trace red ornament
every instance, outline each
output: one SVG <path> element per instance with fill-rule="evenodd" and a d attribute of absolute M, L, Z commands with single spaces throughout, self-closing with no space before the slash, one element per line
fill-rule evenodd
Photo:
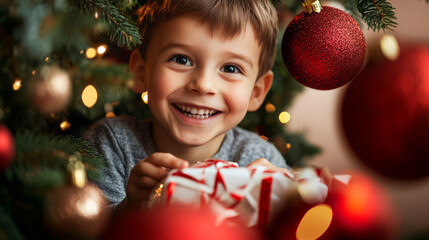
<path fill-rule="evenodd" d="M 398 224 L 398 219 L 391 202 L 382 188 L 377 185 L 372 179 L 360 174 L 352 174 L 347 186 L 334 178 L 326 204 L 330 206 L 333 212 L 333 216 L 331 224 L 327 231 L 322 235 L 321 240 L 339 240 L 346 239 L 351 240 L 374 239 L 392 240 L 398 238 L 398 234 L 397 230 Z"/>
<path fill-rule="evenodd" d="M 377 65 L 371 63 L 346 90 L 342 104 L 341 120 L 345 136 L 354 151 L 362 162 L 377 172 L 386 176 L 398 179 L 416 179 L 429 176 L 429 60 L 429 47 L 415 46 L 413 47 L 402 47 L 400 55 L 396 61 L 385 61 Z"/>
<path fill-rule="evenodd" d="M 3 125 L 0 124 L 0 172 L 3 172 L 10 164 L 13 158 L 14 158 L 15 150 L 14 140 L 12 135 L 8 128 Z"/>
<path fill-rule="evenodd" d="M 215 216 L 206 209 L 168 207 L 166 208 L 155 208 L 151 210 L 136 212 L 128 212 L 117 217 L 113 220 L 109 228 L 101 238 L 107 240 L 121 239 L 170 240 L 182 239 L 191 240 L 197 240 L 201 239 L 210 240 L 215 240 L 219 239 L 226 240 L 256 240 L 261 239 L 257 233 L 252 229 L 247 229 L 242 226 L 237 224 L 216 226 Z"/>
<path fill-rule="evenodd" d="M 309 205 L 304 203 L 290 194 L 285 202 L 285 207 L 276 217 L 267 230 L 267 239 L 279 240 L 282 239 L 295 239 L 346 240 L 378 239 L 389 240 L 397 238 L 397 232 L 398 220 L 390 201 L 380 187 L 379 187 L 370 179 L 362 175 L 353 174 L 355 175 L 336 175 L 332 180 L 329 190 L 329 194 L 325 203 L 316 205 Z"/>
<path fill-rule="evenodd" d="M 282 43 L 282 53 L 285 64 L 291 75 L 298 81 L 304 85 L 313 88 L 321 90 L 327 90 L 337 88 L 351 81 L 357 74 L 361 68 L 365 58 L 366 50 L 366 45 L 364 36 L 357 22 L 349 15 L 343 11 L 332 7 L 324 6 L 320 13 L 316 13 L 308 14 L 303 12 L 296 16 L 290 23 L 285 31 Z"/>

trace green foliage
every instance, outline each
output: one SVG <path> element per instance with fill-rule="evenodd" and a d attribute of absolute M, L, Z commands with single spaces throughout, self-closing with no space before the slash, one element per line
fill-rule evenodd
<path fill-rule="evenodd" d="M 115 5 L 108 1 L 104 0 L 73 0 L 73 2 L 79 9 L 92 16 L 97 15 L 107 21 L 110 27 L 109 32 L 110 40 L 116 44 L 121 47 L 126 46 L 129 50 L 135 47 L 141 43 L 141 36 L 138 29 L 135 25 L 131 23 L 129 19 L 121 13 Z M 135 3 L 135 1 L 113 1 L 121 8 L 132 8 L 132 4 L 129 3 Z"/>
<path fill-rule="evenodd" d="M 393 31 L 393 30 L 397 25 L 395 13 L 394 11 L 395 9 L 392 4 L 385 0 L 343 0 L 344 5 L 346 9 L 353 13 L 359 12 L 363 20 L 368 26 L 368 28 L 374 31 L 378 31 L 382 30 L 384 31 L 389 30 Z"/>

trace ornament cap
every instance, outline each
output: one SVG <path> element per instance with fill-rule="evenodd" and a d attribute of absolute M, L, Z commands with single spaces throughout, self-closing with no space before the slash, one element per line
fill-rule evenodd
<path fill-rule="evenodd" d="M 317 0 L 304 0 L 304 3 L 302 4 L 304 8 L 304 11 L 309 14 L 314 13 L 312 12 L 320 13 L 322 9 L 322 7 L 319 1 Z"/>
<path fill-rule="evenodd" d="M 70 156 L 69 161 L 68 169 L 70 174 L 72 184 L 78 188 L 82 188 L 86 185 L 87 181 L 87 177 L 84 164 L 81 161 L 81 156 L 78 152 Z"/>

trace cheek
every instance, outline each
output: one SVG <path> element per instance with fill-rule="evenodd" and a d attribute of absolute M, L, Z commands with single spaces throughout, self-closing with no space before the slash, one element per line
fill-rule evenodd
<path fill-rule="evenodd" d="M 171 81 L 171 79 L 174 79 L 174 76 L 170 76 L 173 74 L 169 74 L 165 72 L 160 71 L 156 74 L 152 75 L 150 81 L 148 95 L 149 93 L 149 100 L 152 99 L 152 100 L 161 101 L 166 99 L 177 87 L 176 85 L 175 87 L 175 81 Z"/>
<path fill-rule="evenodd" d="M 251 93 L 251 90 L 249 86 L 245 86 L 242 85 L 238 86 L 231 86 L 227 87 L 228 91 L 225 98 L 226 98 L 227 104 L 229 105 L 230 111 L 243 111 L 244 113 L 247 112 L 247 108 L 248 106 Z"/>

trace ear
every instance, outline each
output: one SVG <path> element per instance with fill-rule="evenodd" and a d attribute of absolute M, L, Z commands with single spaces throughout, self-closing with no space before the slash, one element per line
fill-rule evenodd
<path fill-rule="evenodd" d="M 255 111 L 260 107 L 264 100 L 268 92 L 271 87 L 273 80 L 273 72 L 270 70 L 264 74 L 256 80 L 249 102 L 248 109 L 248 111 Z"/>
<path fill-rule="evenodd" d="M 133 77 L 134 83 L 132 89 L 133 91 L 137 93 L 141 93 L 147 90 L 146 86 L 145 77 L 144 65 L 144 61 L 141 56 L 140 51 L 136 49 L 132 51 L 129 62 L 129 68 L 130 72 L 135 76 Z"/>

